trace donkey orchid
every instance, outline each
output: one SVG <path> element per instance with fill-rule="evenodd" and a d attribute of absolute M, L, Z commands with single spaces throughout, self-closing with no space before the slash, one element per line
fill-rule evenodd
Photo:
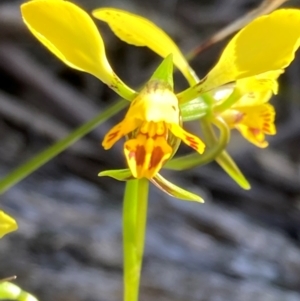
<path fill-rule="evenodd" d="M 184 130 L 181 125 L 181 114 L 184 121 L 186 111 L 180 109 L 196 102 L 203 112 L 199 114 L 194 109 L 190 110 L 192 116 L 190 120 L 203 116 L 213 124 L 216 117 L 225 121 L 230 128 L 236 128 L 250 141 L 261 147 L 267 146 L 263 134 L 275 134 L 273 106 L 266 103 L 275 91 L 276 79 L 291 62 L 299 45 L 300 29 L 300 11 L 296 9 L 282 9 L 256 19 L 237 33 L 225 48 L 218 62 L 206 76 L 200 81 L 179 49 L 169 36 L 152 22 L 142 17 L 122 10 L 111 8 L 94 9 L 93 16 L 107 23 L 120 39 L 135 46 L 146 46 L 165 59 L 139 94 L 122 82 L 112 69 L 106 57 L 103 40 L 91 17 L 79 7 L 70 2 L 61 0 L 34 0 L 22 5 L 22 15 L 25 23 L 36 38 L 65 63 L 73 68 L 90 73 L 98 78 L 122 97 L 130 101 L 130 107 L 123 121 L 108 132 L 103 141 L 103 148 L 108 149 L 123 136 L 127 136 L 127 140 L 124 144 L 124 152 L 130 170 L 103 172 L 99 175 L 108 175 L 121 180 L 132 178 L 146 178 L 171 195 L 184 199 L 202 200 L 170 183 L 159 175 L 159 171 L 174 154 L 180 139 L 201 154 L 204 150 L 204 144 L 200 139 Z M 189 88 L 175 95 L 173 91 L 172 71 L 170 61 L 173 56 L 173 64 L 182 72 L 189 84 Z M 219 97 L 216 93 L 224 90 L 229 83 L 232 87 L 228 97 Z M 212 101 L 206 102 L 208 96 Z M 274 85 L 261 84 L 266 82 Z M 223 161 L 221 156 L 218 162 Z"/>
<path fill-rule="evenodd" d="M 281 70 L 277 71 L 272 71 L 248 78 L 239 80 L 236 83 L 235 89 L 239 95 L 236 102 L 232 104 L 226 105 L 226 96 L 228 98 L 230 94 L 233 95 L 233 88 L 229 88 L 217 91 L 213 97 L 217 101 L 214 108 L 215 114 L 216 114 L 221 116 L 231 129 L 235 128 L 250 142 L 261 148 L 267 147 L 268 143 L 265 139 L 265 135 L 272 135 L 276 134 L 275 122 L 275 109 L 271 104 L 267 103 L 273 95 L 278 93 L 278 85 L 277 78 L 284 71 Z"/>

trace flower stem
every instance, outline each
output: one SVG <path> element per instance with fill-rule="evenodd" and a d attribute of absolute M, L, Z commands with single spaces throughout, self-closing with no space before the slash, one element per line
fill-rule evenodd
<path fill-rule="evenodd" d="M 249 183 L 236 164 L 229 154 L 225 150 L 221 151 L 215 159 L 215 160 L 234 181 L 241 187 L 246 190 L 250 189 L 250 185 Z M 215 144 L 217 143 L 217 137 L 216 137 L 209 120 L 205 118 L 204 118 L 200 120 L 205 138 L 208 146 L 211 147 Z"/>
<path fill-rule="evenodd" d="M 228 109 L 230 109 L 242 96 L 240 89 L 236 88 L 235 88 L 229 96 L 229 97 L 222 102 L 218 103 L 218 101 L 214 106 L 213 110 L 216 115 L 221 113 Z"/>
<path fill-rule="evenodd" d="M 142 179 L 140 180 L 133 180 L 127 181 L 124 198 L 123 211 L 123 233 L 124 255 L 124 301 L 138 301 L 140 279 L 142 262 L 144 247 L 146 226 L 147 214 L 148 190 L 148 179 Z"/>

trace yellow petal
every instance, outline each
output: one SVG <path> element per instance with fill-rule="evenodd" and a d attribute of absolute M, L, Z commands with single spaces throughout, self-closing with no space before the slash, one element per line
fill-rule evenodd
<path fill-rule="evenodd" d="M 252 22 L 238 33 L 229 43 L 223 52 L 219 61 L 215 67 L 210 71 L 203 85 L 219 86 L 238 79 L 248 77 L 270 71 L 279 70 L 287 67 L 294 58 L 295 52 L 299 46 L 300 30 L 300 10 L 294 9 L 281 9 L 269 15 L 260 17 Z"/>
<path fill-rule="evenodd" d="M 265 134 L 260 130 L 256 128 L 250 128 L 247 126 L 243 124 L 240 124 L 236 126 L 236 128 L 242 135 L 242 136 L 250 142 L 258 147 L 262 148 L 266 148 L 268 146 L 268 142 L 265 139 Z"/>
<path fill-rule="evenodd" d="M 163 30 L 147 19 L 140 16 L 119 9 L 109 8 L 102 8 L 93 11 L 93 15 L 97 18 L 107 23 L 115 34 L 123 41 L 136 46 L 146 46 L 164 58 L 168 56 L 171 52 L 173 55 L 173 59 L 176 66 L 183 74 L 190 83 L 194 83 L 194 73 L 193 71 L 177 46 L 174 42 Z"/>
<path fill-rule="evenodd" d="M 257 106 L 253 107 L 249 107 L 239 108 L 239 109 L 244 115 L 244 117 L 241 122 L 251 128 L 257 128 L 269 135 L 274 135 L 276 134 L 276 130 L 274 125 L 275 117 L 275 110 L 273 106 L 269 104 L 264 104 Z"/>
<path fill-rule="evenodd" d="M 176 124 L 170 124 L 169 126 L 170 130 L 173 134 L 175 136 L 182 140 L 183 142 L 201 154 L 203 153 L 205 148 L 205 144 L 197 137 L 196 136 L 189 133 L 183 129 L 180 125 Z"/>
<path fill-rule="evenodd" d="M 0 238 L 1 238 L 6 234 L 10 232 L 14 231 L 18 228 L 17 225 L 16 221 L 11 217 L 6 214 L 2 211 L 0 211 Z"/>
<path fill-rule="evenodd" d="M 71 2 L 59 0 L 36 0 L 25 3 L 21 6 L 21 10 L 24 22 L 36 38 L 67 65 L 78 70 L 87 72 L 97 77 L 123 97 L 131 100 L 135 92 L 128 87 L 116 76 L 108 62 L 106 56 L 103 41 L 94 22 L 86 12 Z"/>
<path fill-rule="evenodd" d="M 207 76 L 203 79 L 194 87 L 183 92 L 178 95 L 180 101 L 184 102 L 189 98 L 191 99 L 200 94 L 213 89 L 224 84 L 248 77 L 271 71 L 281 70 L 289 65 L 294 58 L 295 53 L 299 46 L 300 30 L 300 10 L 296 9 L 280 9 L 268 15 L 256 19 L 236 34 L 226 47 L 215 67 L 209 72 Z"/>
<path fill-rule="evenodd" d="M 277 71 L 273 71 L 261 74 L 260 75 L 238 80 L 236 84 L 240 91 L 243 95 L 233 106 L 234 109 L 239 107 L 259 105 L 268 102 L 273 94 L 277 94 L 278 90 L 278 84 L 277 79 L 282 72 L 282 69 Z"/>
<path fill-rule="evenodd" d="M 275 110 L 273 106 L 269 104 L 260 105 L 251 107 L 241 107 L 237 110 L 228 110 L 221 115 L 231 128 L 235 128 L 240 131 L 244 138 L 255 145 L 261 148 L 264 148 L 268 146 L 268 143 L 265 139 L 265 134 L 270 135 L 276 135 L 276 130 L 274 122 L 275 120 Z"/>
<path fill-rule="evenodd" d="M 264 91 L 269 90 L 276 94 L 278 93 L 278 84 L 277 80 L 280 75 L 285 71 L 282 70 L 274 70 L 276 71 L 271 71 L 267 72 L 254 76 L 243 79 L 238 80 L 236 84 L 243 93 L 248 92 L 252 90 L 260 91 Z"/>
<path fill-rule="evenodd" d="M 125 118 L 124 120 L 113 127 L 105 136 L 103 140 L 102 145 L 106 150 L 111 148 L 115 143 L 123 137 L 136 129 L 141 123 L 141 121 L 139 121 L 133 118 Z"/>

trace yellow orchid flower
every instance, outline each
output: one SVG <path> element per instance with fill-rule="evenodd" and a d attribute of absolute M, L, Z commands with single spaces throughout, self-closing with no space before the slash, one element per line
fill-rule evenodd
<path fill-rule="evenodd" d="M 226 121 L 231 129 L 235 128 L 250 142 L 259 147 L 264 148 L 268 146 L 268 143 L 265 139 L 265 135 L 276 135 L 276 129 L 274 124 L 275 116 L 275 110 L 273 106 L 269 104 L 263 104 L 261 105 L 242 107 L 238 107 L 230 109 L 221 114 L 222 118 Z"/>
<path fill-rule="evenodd" d="M 275 119 L 275 110 L 273 106 L 267 103 L 273 95 L 278 93 L 278 85 L 277 78 L 284 72 L 281 70 L 269 72 L 256 76 L 236 81 L 236 88 L 241 96 L 238 100 L 227 109 L 220 113 L 218 110 L 222 107 L 222 102 L 233 92 L 233 88 L 221 89 L 215 93 L 214 98 L 217 102 L 216 110 L 216 114 L 222 117 L 231 129 L 235 128 L 250 142 L 259 147 L 264 148 L 268 146 L 268 143 L 265 139 L 265 135 L 276 135 L 276 128 L 274 123 Z M 218 107 L 218 102 L 221 102 L 221 103 Z"/>
<path fill-rule="evenodd" d="M 107 133 L 102 144 L 105 149 L 109 149 L 122 137 L 131 133 L 129 138 L 124 145 L 124 150 L 128 165 L 134 178 L 144 178 L 152 179 L 162 167 L 166 160 L 170 159 L 176 149 L 177 138 L 181 140 L 201 154 L 204 150 L 204 143 L 197 137 L 187 132 L 180 126 L 181 118 L 178 101 L 170 86 L 156 79 L 149 81 L 137 97 L 132 101 L 129 109 L 123 121 L 118 124 Z"/>
<path fill-rule="evenodd" d="M 243 95 L 232 108 L 219 115 L 227 121 L 229 127 L 238 129 L 246 139 L 260 147 L 266 147 L 265 134 L 272 135 L 276 133 L 274 122 L 275 111 L 272 105 L 264 103 L 271 99 L 272 93 L 276 94 L 278 89 L 277 78 L 290 63 L 294 59 L 294 55 L 299 46 L 300 30 L 300 11 L 296 9 L 280 9 L 269 15 L 259 17 L 236 34 L 226 47 L 216 65 L 203 79 L 199 81 L 179 50 L 170 42 L 170 38 L 155 25 L 145 18 L 115 8 L 102 8 L 94 11 L 93 15 L 97 18 L 108 23 L 115 34 L 124 41 L 137 46 L 146 46 L 165 58 L 170 49 L 174 55 L 174 63 L 182 72 L 192 87 L 182 92 L 177 95 L 180 103 L 184 103 L 206 92 L 210 91 L 228 83 L 235 82 Z"/>
<path fill-rule="evenodd" d="M 178 142 L 174 137 L 182 140 L 200 153 L 205 149 L 202 140 L 182 130 L 180 112 L 182 106 L 197 99 L 200 103 L 205 103 L 201 96 L 209 95 L 213 99 L 212 92 L 227 84 L 235 82 L 235 86 L 244 93 L 230 108 L 219 110 L 222 105 L 208 103 L 208 112 L 215 109 L 215 114 L 226 120 L 229 126 L 237 128 L 249 140 L 262 147 L 266 146 L 263 134 L 274 134 L 274 111 L 270 105 L 256 101 L 255 105 L 250 105 L 253 92 L 258 100 L 269 99 L 272 94 L 268 85 L 277 81 L 268 77 L 257 80 L 253 78 L 272 72 L 279 73 L 290 64 L 299 45 L 300 31 L 300 11 L 296 9 L 280 9 L 268 15 L 257 18 L 237 33 L 225 48 L 217 64 L 203 79 L 199 80 L 178 47 L 166 33 L 150 21 L 142 17 L 119 9 L 103 8 L 93 11 L 93 16 L 107 23 L 120 39 L 135 46 L 146 46 L 164 58 L 172 55 L 174 64 L 183 74 L 191 87 L 175 95 L 172 88 L 166 86 L 164 81 L 159 80 L 157 85 L 151 80 L 139 94 L 124 84 L 113 71 L 107 60 L 101 35 L 90 16 L 80 8 L 71 2 L 60 0 L 33 0 L 21 6 L 22 15 L 25 23 L 38 40 L 70 67 L 87 72 L 97 77 L 124 98 L 132 102 L 123 121 L 114 127 L 104 138 L 103 145 L 107 149 L 123 136 L 128 137 L 123 148 L 132 177 L 140 178 L 145 177 L 169 191 L 173 189 L 158 173 L 166 161 L 174 155 Z M 128 178 L 128 172 L 113 174 L 117 178 Z M 259 89 L 261 83 L 267 79 L 268 84 Z"/>
<path fill-rule="evenodd" d="M 129 178 L 146 178 L 150 180 L 164 191 L 177 197 L 192 200 L 203 201 L 200 197 L 196 196 L 177 187 L 158 175 L 159 170 L 163 167 L 167 160 L 171 158 L 177 149 L 181 140 L 201 154 L 204 150 L 204 143 L 197 137 L 185 131 L 182 127 L 182 120 L 177 97 L 173 91 L 173 52 L 177 60 L 181 59 L 182 71 L 190 78 L 189 66 L 175 44 L 170 38 L 167 45 L 173 48 L 166 51 L 168 55 L 139 94 L 126 86 L 113 71 L 106 58 L 103 41 L 94 23 L 87 13 L 71 2 L 60 0 L 33 0 L 21 6 L 22 15 L 25 23 L 38 40 L 42 43 L 59 58 L 69 66 L 79 70 L 88 72 L 97 77 L 123 97 L 131 101 L 129 109 L 123 121 L 111 129 L 104 138 L 103 147 L 108 150 L 122 137 L 126 136 L 127 140 L 124 144 L 124 152 L 131 174 Z M 166 34 L 161 31 L 161 35 L 166 38 Z M 127 173 L 124 179 L 128 178 Z"/>
<path fill-rule="evenodd" d="M 17 230 L 17 224 L 15 220 L 11 217 L 2 211 L 0 211 L 0 238 L 1 238 L 8 233 L 12 232 L 13 231 Z"/>
<path fill-rule="evenodd" d="M 180 141 L 181 140 L 201 154 L 204 152 L 204 143 L 197 137 L 185 131 L 181 126 L 181 116 L 177 97 L 173 92 L 173 85 L 172 72 L 173 68 L 172 55 L 169 55 L 160 65 L 137 97 L 132 101 L 125 117 L 122 121 L 111 129 L 105 136 L 102 144 L 105 149 L 109 149 L 123 136 L 128 135 L 127 140 L 124 144 L 124 152 L 130 171 L 130 175 L 126 170 L 116 171 L 106 171 L 99 174 L 99 176 L 110 176 L 120 180 L 127 180 L 133 177 L 138 179 L 145 178 L 149 179 L 155 185 L 165 192 L 177 198 L 203 202 L 201 198 L 172 184 L 162 177 L 158 172 L 163 166 L 173 155 L 177 149 Z"/>

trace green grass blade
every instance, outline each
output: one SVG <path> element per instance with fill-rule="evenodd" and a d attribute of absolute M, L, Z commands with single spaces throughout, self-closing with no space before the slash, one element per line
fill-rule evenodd
<path fill-rule="evenodd" d="M 103 111 L 98 115 L 72 132 L 72 133 L 40 153 L 30 160 L 13 171 L 1 180 L 0 181 L 0 193 L 3 193 L 47 162 L 73 144 L 81 138 L 90 132 L 95 128 L 117 113 L 122 109 L 125 108 L 128 102 L 124 100 L 122 100 L 111 106 Z"/>

